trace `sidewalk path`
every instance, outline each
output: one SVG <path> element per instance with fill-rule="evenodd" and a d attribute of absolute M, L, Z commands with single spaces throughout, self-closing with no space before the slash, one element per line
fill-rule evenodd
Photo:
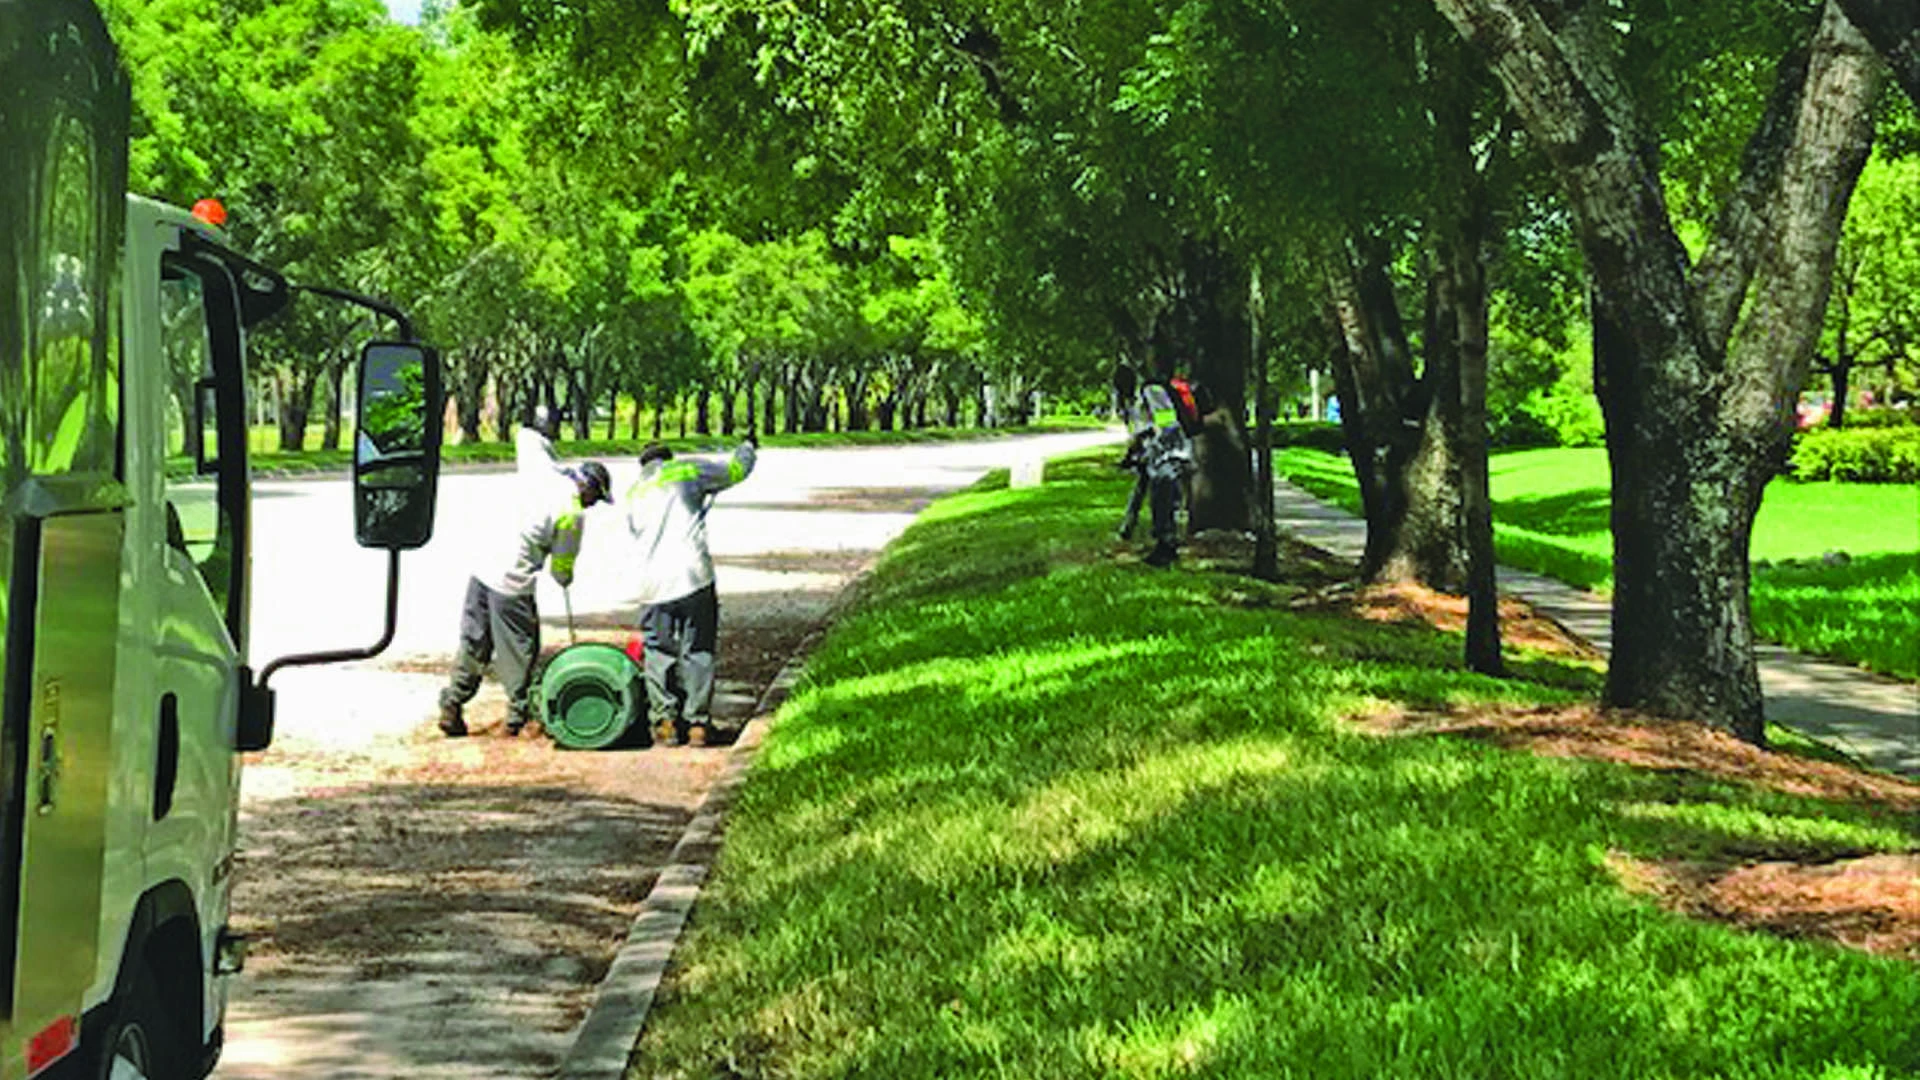
<path fill-rule="evenodd" d="M 1831 744 L 1877 769 L 1920 777 L 1920 685 L 1881 678 L 1848 666 L 1812 658 L 1778 646 L 1760 645 L 1756 651 L 1768 718 Z M 1605 652 L 1611 645 L 1610 605 L 1607 599 L 1543 576 L 1502 566 L 1497 571 L 1501 590 L 1523 599 Z M 1342 508 L 1323 502 L 1276 476 L 1276 527 L 1343 557 L 1358 559 L 1365 549 L 1366 523 Z"/>

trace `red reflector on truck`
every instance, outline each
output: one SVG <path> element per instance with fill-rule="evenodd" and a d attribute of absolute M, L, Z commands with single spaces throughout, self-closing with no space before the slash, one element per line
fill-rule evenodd
<path fill-rule="evenodd" d="M 35 1076 L 73 1051 L 77 1047 L 78 1027 L 76 1017 L 64 1016 L 30 1039 L 25 1049 L 25 1060 L 28 1077 Z"/>

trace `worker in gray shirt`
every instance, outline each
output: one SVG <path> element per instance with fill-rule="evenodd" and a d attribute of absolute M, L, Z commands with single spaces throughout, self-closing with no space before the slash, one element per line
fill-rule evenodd
<path fill-rule="evenodd" d="M 659 744 L 689 743 L 704 745 L 709 735 L 718 623 L 718 602 L 706 531 L 706 514 L 714 495 L 746 478 L 755 464 L 757 440 L 751 433 L 728 459 L 676 459 L 667 446 L 652 443 L 640 454 L 641 475 L 626 495 L 626 514 L 639 561 L 637 598 L 641 606 L 638 620 L 644 643 L 644 674 L 653 739 Z"/>
<path fill-rule="evenodd" d="M 539 617 L 535 599 L 536 577 L 544 564 L 562 587 L 570 585 L 583 534 L 583 510 L 610 498 L 610 477 L 605 467 L 594 460 L 560 470 L 552 462 L 551 449 L 537 432 L 523 429 L 517 442 L 519 464 L 515 527 L 498 535 L 495 550 L 469 582 L 461 616 L 459 646 L 448 684 L 440 696 L 439 729 L 450 738 L 468 734 L 462 707 L 476 695 L 484 672 L 490 662 L 509 698 L 506 735 L 517 735 L 528 720 L 532 668 L 539 651 Z"/>

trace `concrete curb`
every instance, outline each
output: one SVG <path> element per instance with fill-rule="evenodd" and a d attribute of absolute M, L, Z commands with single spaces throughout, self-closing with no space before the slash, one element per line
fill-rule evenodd
<path fill-rule="evenodd" d="M 765 690 L 752 717 L 731 749 L 721 773 L 667 859 L 635 919 L 559 1069 L 559 1080 L 617 1080 L 623 1075 L 681 935 L 718 852 L 723 819 L 751 767 L 772 715 L 789 696 L 815 638 L 810 635 Z"/>

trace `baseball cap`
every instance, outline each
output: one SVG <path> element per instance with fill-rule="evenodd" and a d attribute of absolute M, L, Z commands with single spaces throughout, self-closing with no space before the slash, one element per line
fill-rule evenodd
<path fill-rule="evenodd" d="M 578 466 L 574 472 L 577 481 L 582 482 L 595 489 L 602 499 L 609 503 L 613 503 L 610 474 L 605 466 L 596 461 L 587 461 Z"/>

